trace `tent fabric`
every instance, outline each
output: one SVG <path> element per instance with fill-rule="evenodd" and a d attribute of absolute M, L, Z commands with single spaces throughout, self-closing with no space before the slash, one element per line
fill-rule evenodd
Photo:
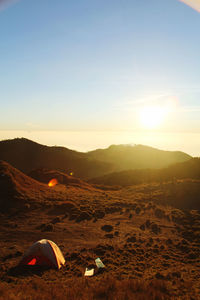
<path fill-rule="evenodd" d="M 25 253 L 20 263 L 20 265 L 41 265 L 58 268 L 58 269 L 62 268 L 60 267 L 65 264 L 65 260 L 61 251 L 57 245 L 53 242 L 49 240 L 44 239 L 39 241 L 38 241 L 31 246 Z"/>

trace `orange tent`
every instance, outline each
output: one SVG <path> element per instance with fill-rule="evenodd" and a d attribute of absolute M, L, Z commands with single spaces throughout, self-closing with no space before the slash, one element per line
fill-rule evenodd
<path fill-rule="evenodd" d="M 34 265 L 47 266 L 56 268 L 60 269 L 62 265 L 63 265 L 65 264 L 65 260 L 61 251 L 57 245 L 53 242 L 49 240 L 43 239 L 39 241 L 38 241 L 31 246 L 25 253 L 20 263 L 20 265 Z"/>

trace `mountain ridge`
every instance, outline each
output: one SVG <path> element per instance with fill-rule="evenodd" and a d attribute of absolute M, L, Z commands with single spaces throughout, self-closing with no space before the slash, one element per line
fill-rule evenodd
<path fill-rule="evenodd" d="M 36 169 L 45 168 L 62 172 L 68 174 L 73 172 L 75 176 L 85 180 L 115 172 L 131 169 L 158 168 L 166 167 L 174 163 L 190 160 L 191 156 L 181 151 L 170 151 L 160 150 L 152 147 L 141 145 L 112 145 L 105 149 L 99 149 L 87 152 L 80 152 L 63 147 L 53 146 L 46 146 L 24 138 L 17 138 L 15 139 L 0 141 L 0 159 L 6 161 L 19 170 L 27 174 Z"/>

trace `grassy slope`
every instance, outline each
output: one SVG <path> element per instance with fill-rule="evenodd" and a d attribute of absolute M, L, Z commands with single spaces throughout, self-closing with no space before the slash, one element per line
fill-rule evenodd
<path fill-rule="evenodd" d="M 172 207 L 176 202 L 176 195 L 174 191 L 174 183 L 168 182 L 161 184 L 146 184 L 107 191 L 92 189 L 83 189 L 76 187 L 68 187 L 60 186 L 60 190 L 51 189 L 51 193 L 65 195 L 59 200 L 53 197 L 48 199 L 48 206 L 45 199 L 40 199 L 38 206 L 31 206 L 24 210 L 20 210 L 14 214 L 1 214 L 0 233 L 0 245 L 1 249 L 0 258 L 1 263 L 0 274 L 1 283 L 0 288 L 2 299 L 36 299 L 40 294 L 40 299 L 123 299 L 163 299 L 184 299 L 184 295 L 197 299 L 200 290 L 199 281 L 200 215 L 198 210 L 182 209 L 181 202 L 177 208 Z M 56 242 L 62 250 L 67 262 L 66 267 L 59 271 L 55 270 L 37 270 L 25 272 L 15 268 L 25 250 L 34 242 L 42 238 L 47 238 Z M 94 263 L 95 257 L 100 257 L 106 266 L 105 272 L 87 280 L 83 276 L 85 267 Z M 184 181 L 176 182 L 182 191 L 189 186 L 191 191 L 194 181 Z M 190 202 L 192 196 L 186 193 L 185 199 L 186 203 Z M 195 189 L 200 186 L 200 182 L 195 181 Z M 15 180 L 20 177 L 15 175 Z M 39 201 L 36 196 L 35 202 Z"/>

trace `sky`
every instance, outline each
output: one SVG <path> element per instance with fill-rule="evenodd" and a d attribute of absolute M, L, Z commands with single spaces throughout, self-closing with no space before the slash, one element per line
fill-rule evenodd
<path fill-rule="evenodd" d="M 166 150 L 177 150 L 184 151 L 194 156 L 200 156 L 200 34 L 200 1 L 156 0 L 78 0 L 71 1 L 61 0 L 17 0 L 9 1 L 0 0 L 0 139 L 19 137 L 26 137 L 46 145 L 60 145 L 81 151 L 87 151 L 97 148 L 104 148 L 114 143 L 136 144 L 140 143 Z"/>

